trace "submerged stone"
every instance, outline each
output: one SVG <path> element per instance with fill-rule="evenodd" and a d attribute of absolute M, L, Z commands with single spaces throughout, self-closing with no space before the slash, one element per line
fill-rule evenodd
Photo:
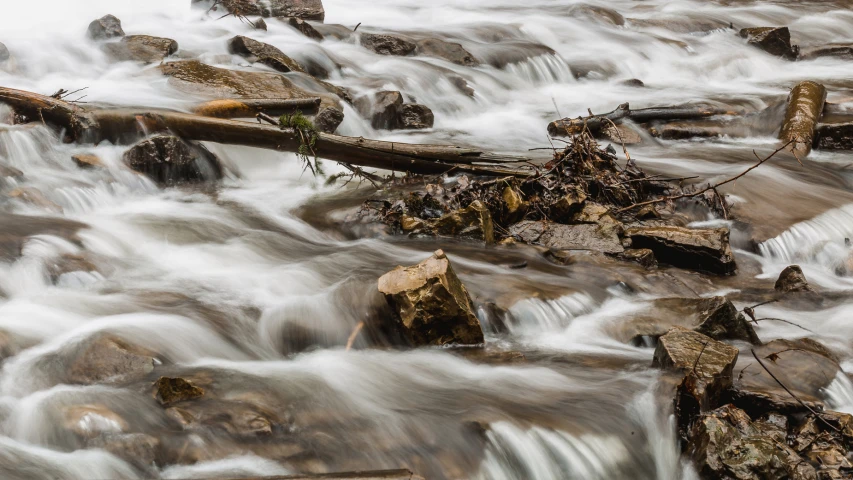
<path fill-rule="evenodd" d="M 178 183 L 196 183 L 220 179 L 222 175 L 222 168 L 217 158 L 206 149 L 197 144 L 191 143 L 171 135 L 158 135 L 137 143 L 126 152 L 123 158 L 128 167 L 137 172 L 144 174 L 160 185 L 170 185 Z"/>
<path fill-rule="evenodd" d="M 153 371 L 156 361 L 152 353 L 128 343 L 119 338 L 108 335 L 100 335 L 92 339 L 85 341 L 79 348 L 78 352 L 70 361 L 68 369 L 68 382 L 87 385 L 99 383 L 125 383 L 141 379 Z"/>
<path fill-rule="evenodd" d="M 459 43 L 451 42 L 435 38 L 429 38 L 417 42 L 417 53 L 426 56 L 441 58 L 458 65 L 467 66 L 475 66 L 479 65 L 479 61 Z"/>
<path fill-rule="evenodd" d="M 185 379 L 181 378 L 161 377 L 154 383 L 154 397 L 162 406 L 168 406 L 180 402 L 196 399 L 202 397 L 206 391 Z"/>
<path fill-rule="evenodd" d="M 457 344 L 479 344 L 484 342 L 483 332 L 473 307 L 469 294 L 453 270 L 450 262 L 442 250 L 438 250 L 429 258 L 417 265 L 410 267 L 399 267 L 381 277 L 378 284 L 380 292 L 385 295 L 386 300 L 399 319 L 401 330 L 413 345 L 418 346 Z"/>
<path fill-rule="evenodd" d="M 403 56 L 408 56 L 413 54 L 418 46 L 414 43 L 396 36 L 384 34 L 373 34 L 365 33 L 361 35 L 361 44 L 366 48 L 382 55 Z"/>
<path fill-rule="evenodd" d="M 277 17 L 295 17 L 305 19 L 323 21 L 325 16 L 325 11 L 321 0 L 222 0 L 218 3 L 229 12 L 246 16 Z M 206 6 L 214 4 L 209 0 L 192 0 L 192 3 Z"/>

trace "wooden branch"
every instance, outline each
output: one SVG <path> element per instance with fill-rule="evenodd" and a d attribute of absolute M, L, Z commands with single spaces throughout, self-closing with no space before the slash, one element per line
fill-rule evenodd
<path fill-rule="evenodd" d="M 631 110 L 627 102 L 608 113 L 574 118 L 565 118 L 551 122 L 548 126 L 548 131 L 551 136 L 567 136 L 580 134 L 586 127 L 593 135 L 597 135 L 611 122 L 617 125 L 627 118 L 637 123 L 645 123 L 653 121 L 690 120 L 700 119 L 720 115 L 738 115 L 739 113 L 733 111 L 703 107 L 689 106 L 658 107 L 645 109 Z"/>
<path fill-rule="evenodd" d="M 191 110 L 198 115 L 220 118 L 250 118 L 255 116 L 259 113 L 264 113 L 273 116 L 278 116 L 295 113 L 297 111 L 307 114 L 312 114 L 317 112 L 321 103 L 321 99 L 317 97 L 302 99 L 226 99 L 209 101 L 196 106 Z"/>
<path fill-rule="evenodd" d="M 807 156 L 811 151 L 818 122 L 822 116 L 826 97 L 826 89 L 823 85 L 810 81 L 804 81 L 795 86 L 791 91 L 785 116 L 780 133 L 780 138 L 789 148 L 798 160 Z"/>
<path fill-rule="evenodd" d="M 13 109 L 70 131 L 74 141 L 97 143 L 107 140 L 113 143 L 135 142 L 139 137 L 158 132 L 169 132 L 185 139 L 294 152 L 298 152 L 304 141 L 299 132 L 293 129 L 163 110 L 126 108 L 86 110 L 64 101 L 24 91 L 0 88 L 0 101 L 11 105 Z M 495 154 L 478 150 L 449 145 L 421 145 L 382 141 L 318 133 L 313 149 L 318 157 L 358 166 L 421 174 L 440 174 L 454 172 L 482 175 L 526 177 L 532 174 L 531 170 L 518 167 L 505 167 L 500 164 L 520 164 L 530 162 L 527 158 Z"/>
<path fill-rule="evenodd" d="M 690 198 L 695 197 L 711 190 L 715 190 L 719 187 L 735 181 L 739 179 L 769 160 L 789 146 L 790 142 L 778 149 L 762 160 L 757 155 L 753 149 L 754 154 L 759 161 L 741 173 L 735 176 L 701 190 L 694 192 L 664 197 L 634 204 L 616 211 L 617 214 L 625 211 L 644 206 L 686 198 Z"/>

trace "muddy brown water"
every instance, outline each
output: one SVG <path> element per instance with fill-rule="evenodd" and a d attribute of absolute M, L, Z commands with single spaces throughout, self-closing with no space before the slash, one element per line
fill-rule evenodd
<path fill-rule="evenodd" d="M 9 126 L 8 111 L 0 111 L 0 196 L 0 477 L 12 479 L 213 478 L 407 467 L 431 479 L 694 479 L 694 472 L 680 460 L 665 383 L 651 365 L 652 349 L 625 341 L 634 321 L 652 312 L 663 321 L 679 312 L 653 309 L 654 298 L 730 295 L 740 308 L 763 300 L 783 267 L 797 262 L 826 302 L 785 302 L 760 308 L 761 316 L 795 321 L 811 332 L 780 322 L 762 322 L 756 330 L 763 339 L 813 337 L 838 354 L 844 371 L 851 371 L 853 259 L 848 238 L 853 237 L 852 155 L 847 152 L 814 151 L 802 166 L 783 154 L 727 188 L 737 221 L 691 217 L 694 226 L 730 226 L 740 270 L 735 277 L 720 278 L 664 267 L 654 270 L 588 253 L 577 253 L 569 266 L 554 265 L 535 248 L 500 249 L 443 239 L 360 238 L 340 229 L 340 221 L 372 193 L 364 186 L 330 186 L 304 172 L 294 155 L 209 144 L 226 163 L 229 175 L 213 188 L 161 188 L 125 169 L 120 159 L 127 146 L 65 144 L 43 126 Z M 227 40 L 238 33 L 271 43 L 299 61 L 315 63 L 332 72 L 329 81 L 360 95 L 392 88 L 436 111 L 436 128 L 415 132 L 375 131 L 348 106 L 340 133 L 396 141 L 463 144 L 517 154 L 548 145 L 544 127 L 557 116 L 609 111 L 627 100 L 635 108 L 700 101 L 749 113 L 744 123 L 718 139 L 663 141 L 647 137 L 629 153 L 649 173 L 716 181 L 735 175 L 775 148 L 782 103 L 793 83 L 808 79 L 826 84 L 835 122 L 853 113 L 853 63 L 838 57 L 791 63 L 749 47 L 729 27 L 787 25 L 800 46 L 853 42 L 853 14 L 848 1 L 613 1 L 596 8 L 573 1 L 441 0 L 326 0 L 325 41 L 308 40 L 282 22 L 269 20 L 269 32 L 258 32 L 234 18 L 216 20 L 180 1 L 35 0 L 0 6 L 0 39 L 15 57 L 0 69 L 0 85 L 44 93 L 88 87 L 82 101 L 185 109 L 200 99 L 170 87 L 153 66 L 112 62 L 84 34 L 90 21 L 110 12 L 122 19 L 125 32 L 174 38 L 181 46 L 176 56 L 236 70 L 267 69 L 227 53 Z M 384 309 L 375 280 L 393 267 L 415 263 L 443 247 L 477 303 L 487 338 L 486 351 L 366 349 L 363 337 L 351 352 L 343 349 L 355 324 Z M 107 335 L 154 355 L 153 370 L 129 381 L 82 386 L 69 381 L 69 368 L 87 345 Z M 464 66 L 429 57 L 384 57 L 363 49 L 350 29 L 361 22 L 360 33 L 398 32 L 462 43 L 481 64 Z M 161 375 L 190 378 L 206 390 L 202 401 L 166 409 L 154 401 L 150 384 Z M 843 372 L 820 394 L 831 408 L 853 412 L 853 386 Z M 69 158 L 76 153 L 96 153 L 107 166 L 103 169 L 80 170 Z M 490 314 L 490 303 L 511 311 L 512 321 L 500 326 Z M 123 448 L 104 448 L 103 439 L 123 439 Z M 41 196 L 9 194 L 19 188 L 35 189 Z M 622 84 L 632 77 L 644 81 L 644 89 Z M 327 161 L 330 175 L 341 170 Z"/>

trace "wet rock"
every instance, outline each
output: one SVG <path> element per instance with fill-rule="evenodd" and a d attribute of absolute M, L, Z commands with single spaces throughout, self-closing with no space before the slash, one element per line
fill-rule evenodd
<path fill-rule="evenodd" d="M 625 231 L 625 236 L 630 238 L 634 248 L 647 248 L 653 250 L 659 262 L 682 268 L 706 271 L 717 274 L 728 275 L 734 274 L 736 270 L 736 262 L 729 243 L 729 232 L 728 228 L 706 229 L 692 229 L 681 227 L 663 226 L 661 227 L 640 227 L 630 228 Z"/>
<path fill-rule="evenodd" d="M 0 62 L 4 62 L 10 59 L 11 57 L 10 51 L 8 49 L 5 44 L 1 43 L 0 44 Z"/>
<path fill-rule="evenodd" d="M 258 19 L 252 22 L 252 25 L 255 29 L 264 31 L 268 31 L 268 27 L 264 19 L 262 18 L 258 18 Z"/>
<path fill-rule="evenodd" d="M 823 390 L 832 382 L 840 370 L 837 360 L 824 346 L 813 340 L 805 338 L 797 340 L 778 339 L 754 349 L 756 354 L 773 374 L 800 399 L 812 408 L 818 410 L 822 409 Z M 785 414 L 805 412 L 805 408 L 783 388 L 750 355 L 743 355 L 736 368 L 740 372 L 731 393 L 731 403 L 753 415 L 769 411 L 774 411 Z"/>
<path fill-rule="evenodd" d="M 277 419 L 272 413 L 250 403 L 233 401 L 214 400 L 203 402 L 195 402 L 181 406 L 171 407 L 166 410 L 167 415 L 178 423 L 186 430 L 214 429 L 224 431 L 230 436 L 246 438 L 257 437 L 264 437 L 272 435 L 274 426 L 281 424 L 281 420 Z"/>
<path fill-rule="evenodd" d="M 379 278 L 379 291 L 384 294 L 389 305 L 397 315 L 403 332 L 413 345 L 419 346 L 455 344 L 479 344 L 484 342 L 483 332 L 475 314 L 469 294 L 453 270 L 449 261 L 443 251 L 439 250 L 426 260 L 413 267 L 399 267 Z"/>
<path fill-rule="evenodd" d="M 594 224 L 567 225 L 538 221 L 522 221 L 510 227 L 510 234 L 515 237 L 527 243 L 539 244 L 557 250 L 588 250 L 611 254 L 621 254 L 624 250 L 616 229 Z"/>
<path fill-rule="evenodd" d="M 45 265 L 53 283 L 57 283 L 61 276 L 69 273 L 78 272 L 96 272 L 99 268 L 83 255 L 79 254 L 65 254 Z"/>
<path fill-rule="evenodd" d="M 770 423 L 753 422 L 745 412 L 730 405 L 727 405 L 703 415 L 696 421 L 690 433 L 688 453 L 703 478 L 724 478 L 742 480 L 784 479 L 797 480 L 813 480 L 817 479 L 815 469 L 806 462 L 791 448 L 784 443 L 774 441 L 769 431 L 776 430 L 775 436 L 786 435 L 784 431 Z"/>
<path fill-rule="evenodd" d="M 180 402 L 197 399 L 203 396 L 206 391 L 185 379 L 181 378 L 161 377 L 154 384 L 154 397 L 162 406 L 168 406 Z"/>
<path fill-rule="evenodd" d="M 370 50 L 382 55 L 407 56 L 414 54 L 417 47 L 415 43 L 396 36 L 384 34 L 373 34 L 365 33 L 361 35 L 361 45 Z"/>
<path fill-rule="evenodd" d="M 848 123 L 826 124 L 819 124 L 816 130 L 814 143 L 817 149 L 838 150 L 853 150 L 853 121 Z"/>
<path fill-rule="evenodd" d="M 702 412 L 715 408 L 720 405 L 724 392 L 733 385 L 733 372 L 739 353 L 737 349 L 699 333 L 678 327 L 676 327 L 660 338 L 654 354 L 652 366 L 658 368 L 679 370 L 683 376 L 677 388 L 675 407 L 678 424 L 682 435 L 686 435 L 694 418 Z"/>
<path fill-rule="evenodd" d="M 163 61 L 165 58 L 177 52 L 178 48 L 178 43 L 172 39 L 142 35 L 134 35 L 124 37 L 118 42 L 107 43 L 102 46 L 103 50 L 115 61 L 134 61 L 146 63 L 154 63 Z"/>
<path fill-rule="evenodd" d="M 493 244 L 495 241 L 493 221 L 489 209 L 479 201 L 474 201 L 466 208 L 452 212 L 431 223 L 430 227 L 436 234 L 441 235 L 459 237 L 480 240 L 484 241 L 488 245 Z"/>
<path fill-rule="evenodd" d="M 294 17 L 303 19 L 324 21 L 325 13 L 321 0 L 223 0 L 220 4 L 228 11 L 232 13 L 238 13 L 245 16 L 280 17 Z M 209 0 L 193 0 L 193 3 L 205 4 L 210 3 Z"/>
<path fill-rule="evenodd" d="M 129 427 L 128 422 L 119 415 L 103 405 L 94 404 L 92 405 L 77 405 L 64 408 L 64 427 L 82 438 L 94 438 L 100 435 L 122 433 L 127 431 Z"/>
<path fill-rule="evenodd" d="M 642 143 L 642 138 L 639 133 L 629 126 L 620 124 L 618 125 L 611 125 L 602 129 L 602 133 L 603 137 L 618 145 L 634 145 Z"/>
<path fill-rule="evenodd" d="M 307 37 L 318 41 L 322 41 L 325 37 L 309 23 L 302 19 L 296 17 L 292 17 L 288 19 L 288 24 L 295 29 Z"/>
<path fill-rule="evenodd" d="M 183 182 L 194 183 L 220 179 L 222 175 L 222 168 L 217 158 L 206 149 L 197 144 L 187 142 L 177 137 L 169 135 L 158 135 L 142 141 L 130 148 L 123 156 L 124 162 L 133 170 L 146 175 L 154 181 L 161 185 L 170 185 Z"/>
<path fill-rule="evenodd" d="M 635 262 L 648 269 L 651 269 L 657 266 L 657 262 L 652 251 L 648 249 L 627 249 L 622 253 L 622 258 L 629 261 Z"/>
<path fill-rule="evenodd" d="M 76 154 L 71 157 L 78 167 L 86 169 L 95 168 L 102 168 L 105 166 L 102 161 L 97 155 L 91 154 Z"/>
<path fill-rule="evenodd" d="M 417 54 L 427 56 L 441 58 L 458 65 L 467 66 L 477 66 L 480 62 L 459 43 L 449 42 L 435 38 L 429 38 L 417 42 Z"/>
<path fill-rule="evenodd" d="M 797 265 L 793 265 L 784 269 L 781 273 L 775 285 L 775 291 L 786 293 L 797 292 L 810 292 L 814 290 L 809 284 L 801 268 Z"/>
<path fill-rule="evenodd" d="M 67 382 L 86 385 L 101 383 L 125 383 L 141 379 L 153 371 L 156 361 L 152 353 L 128 343 L 117 337 L 106 335 L 100 335 L 84 342 L 79 348 L 78 352 L 69 361 Z"/>
<path fill-rule="evenodd" d="M 423 105 L 417 104 L 404 104 L 401 109 L 398 121 L 398 127 L 402 129 L 427 129 L 433 127 L 435 118 L 431 109 Z"/>
<path fill-rule="evenodd" d="M 752 326 L 730 301 L 724 297 L 713 297 L 699 302 L 699 312 L 698 317 L 699 321 L 694 330 L 718 340 L 738 340 L 751 343 L 756 345 L 761 343 Z"/>
<path fill-rule="evenodd" d="M 739 34 L 742 38 L 746 38 L 749 45 L 759 48 L 772 55 L 783 57 L 792 60 L 798 57 L 799 48 L 791 45 L 790 32 L 787 27 L 759 27 L 757 28 L 745 28 L 740 30 Z"/>
<path fill-rule="evenodd" d="M 416 217 L 412 217 L 407 215 L 403 215 L 401 222 L 401 227 L 404 232 L 408 233 L 422 231 L 426 228 L 426 223 L 421 219 Z"/>
<path fill-rule="evenodd" d="M 457 76 L 452 76 L 447 78 L 459 91 L 469 97 L 474 98 L 476 91 L 472 88 L 470 86 L 464 78 Z"/>
<path fill-rule="evenodd" d="M 371 119 L 371 124 L 374 129 L 393 129 L 398 126 L 403 107 L 403 97 L 401 93 L 397 91 L 380 91 L 372 98 L 368 96 L 361 97 L 355 101 L 355 107 L 363 117 Z"/>
<path fill-rule="evenodd" d="M 20 170 L 16 168 L 9 165 L 0 164 L 0 177 L 5 178 L 15 179 L 19 179 L 23 177 L 24 173 Z"/>
<path fill-rule="evenodd" d="M 837 58 L 847 60 L 853 60 L 853 44 L 831 44 L 821 46 L 805 47 L 800 50 L 798 60 L 812 60 L 825 57 Z"/>
<path fill-rule="evenodd" d="M 643 28 L 656 28 L 665 29 L 676 33 L 691 34 L 707 34 L 711 32 L 730 28 L 730 24 L 722 21 L 705 17 L 692 17 L 688 15 L 680 15 L 678 16 L 659 16 L 655 18 L 640 19 L 634 18 L 626 18 L 627 24 L 632 27 Z"/>
<path fill-rule="evenodd" d="M 140 469 L 145 470 L 151 468 L 154 464 L 160 444 L 160 440 L 150 435 L 139 433 L 111 433 L 92 438 L 87 444 L 87 448 L 94 448 L 104 450 L 116 456 Z"/>
<path fill-rule="evenodd" d="M 124 37 L 125 33 L 122 28 L 120 19 L 112 15 L 107 15 L 91 22 L 88 28 L 88 37 L 95 40 L 101 40 L 119 37 Z"/>
<path fill-rule="evenodd" d="M 51 235 L 59 237 L 78 245 L 77 233 L 79 230 L 87 228 L 87 225 L 79 222 L 64 219 L 33 216 L 26 216 L 7 214 L 0 214 L 0 256 L 0 258 L 9 261 L 20 257 L 23 245 L 29 237 L 36 235 Z"/>
<path fill-rule="evenodd" d="M 568 12 L 571 17 L 591 21 L 597 23 L 621 26 L 625 25 L 625 20 L 623 16 L 616 11 L 602 6 L 586 4 L 575 4 L 570 7 Z"/>
<path fill-rule="evenodd" d="M 328 133 L 334 133 L 343 121 L 344 119 L 344 113 L 340 109 L 331 107 L 325 107 L 313 118 L 313 124 L 318 131 Z"/>
<path fill-rule="evenodd" d="M 645 85 L 643 81 L 635 78 L 636 79 L 630 79 L 619 82 L 620 85 L 637 88 L 641 88 L 645 87 Z"/>
<path fill-rule="evenodd" d="M 229 40 L 228 45 L 228 49 L 230 53 L 242 56 L 254 62 L 261 63 L 281 72 L 304 72 L 304 70 L 300 65 L 274 46 L 243 36 L 238 35 Z"/>
<path fill-rule="evenodd" d="M 522 219 L 529 209 L 529 202 L 525 201 L 519 191 L 512 186 L 507 185 L 504 189 L 501 196 L 503 203 L 503 222 L 506 224 L 512 224 Z"/>

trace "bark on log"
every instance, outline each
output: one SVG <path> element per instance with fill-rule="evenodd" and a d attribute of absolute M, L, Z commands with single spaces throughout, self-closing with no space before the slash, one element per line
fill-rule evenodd
<path fill-rule="evenodd" d="M 195 106 L 192 110 L 195 114 L 211 117 L 222 118 L 250 118 L 262 112 L 274 116 L 294 113 L 298 111 L 307 114 L 316 114 L 321 103 L 321 98 L 307 98 L 305 99 L 231 99 L 215 100 Z"/>
<path fill-rule="evenodd" d="M 612 122 L 618 124 L 628 118 L 636 123 L 645 123 L 655 121 L 692 120 L 706 118 L 719 115 L 738 115 L 738 112 L 714 108 L 691 106 L 658 107 L 645 109 L 631 110 L 627 102 L 608 113 L 586 117 L 566 118 L 552 122 L 548 126 L 548 132 L 552 137 L 575 135 L 580 134 L 583 130 L 585 125 L 593 135 L 597 135 Z"/>
<path fill-rule="evenodd" d="M 231 478 L 228 480 L 423 480 L 423 478 L 406 469 L 398 470 L 371 471 L 357 472 L 346 472 L 327 474 L 315 474 L 259 477 L 255 476 L 249 477 L 241 477 Z"/>
<path fill-rule="evenodd" d="M 798 158 L 805 158 L 810 152 L 814 141 L 817 124 L 821 117 L 826 99 L 826 88 L 821 84 L 810 81 L 804 81 L 795 86 L 788 97 L 788 105 L 779 138 L 785 144 L 791 144 L 786 148 Z"/>
<path fill-rule="evenodd" d="M 296 152 L 302 147 L 302 134 L 292 129 L 163 110 L 133 109 L 114 109 L 86 110 L 67 102 L 24 91 L 0 88 L 0 102 L 8 103 L 17 111 L 68 130 L 74 141 L 97 143 L 107 140 L 113 143 L 135 142 L 139 137 L 157 132 L 170 132 L 184 139 Z M 352 165 L 419 174 L 437 174 L 453 172 L 489 175 L 525 177 L 533 174 L 533 170 L 501 166 L 500 164 L 529 162 L 526 158 L 494 154 L 478 150 L 444 145 L 421 145 L 390 142 L 318 133 L 314 149 L 318 157 Z"/>

